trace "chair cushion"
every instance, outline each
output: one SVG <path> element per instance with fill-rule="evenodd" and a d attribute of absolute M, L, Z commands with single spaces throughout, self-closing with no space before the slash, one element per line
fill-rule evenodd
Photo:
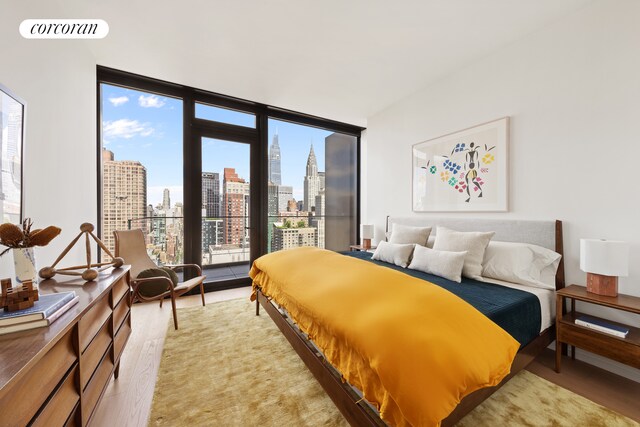
<path fill-rule="evenodd" d="M 174 270 L 169 267 L 160 267 L 160 269 L 161 269 L 169 274 L 169 278 L 172 280 L 174 287 L 178 285 L 179 279 L 178 275 L 177 274 Z"/>
<path fill-rule="evenodd" d="M 138 288 L 138 292 L 144 297 L 148 298 L 157 296 L 167 291 L 167 282 L 164 280 L 159 280 L 157 281 L 152 281 L 141 283 Z M 171 279 L 170 274 L 163 269 L 159 268 L 150 268 L 140 272 L 137 277 L 139 279 L 157 277 L 163 277 Z"/>

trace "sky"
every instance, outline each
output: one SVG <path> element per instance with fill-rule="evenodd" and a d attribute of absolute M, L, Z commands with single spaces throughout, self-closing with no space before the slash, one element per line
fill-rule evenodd
<path fill-rule="evenodd" d="M 115 160 L 137 160 L 147 168 L 148 203 L 155 206 L 162 202 L 164 188 L 170 188 L 172 206 L 177 202 L 183 202 L 182 100 L 110 85 L 102 84 L 102 125 L 103 147 L 114 152 Z M 292 185 L 294 198 L 301 200 L 303 196 L 303 183 L 310 146 L 312 142 L 320 171 L 324 171 L 324 140 L 331 132 L 306 126 L 270 119 L 268 131 L 270 146 L 277 131 L 281 150 L 282 185 Z M 202 172 L 218 172 L 222 175 L 224 167 L 234 167 L 240 177 L 250 182 L 249 145 L 241 143 L 202 138 Z M 255 120 L 252 115 L 208 106 L 197 105 L 196 117 L 247 126 L 254 126 Z"/>

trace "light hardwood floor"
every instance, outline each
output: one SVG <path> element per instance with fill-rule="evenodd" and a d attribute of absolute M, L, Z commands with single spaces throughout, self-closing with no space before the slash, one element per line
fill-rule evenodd
<path fill-rule="evenodd" d="M 97 427 L 126 426 L 146 426 L 150 412 L 156 378 L 160 362 L 166 330 L 171 314 L 171 305 L 166 303 L 161 310 L 157 303 L 134 304 L 132 311 L 133 331 L 122 357 L 119 379 L 111 382 L 97 410 L 92 425 Z M 554 370 L 554 352 L 546 349 L 527 369 L 537 375 L 640 422 L 640 408 L 637 404 L 637 396 L 640 396 L 640 384 L 579 361 L 563 360 L 563 374 L 556 374 Z M 205 302 L 210 303 L 237 298 L 249 298 L 250 288 L 243 288 L 207 293 Z M 201 304 L 199 295 L 182 297 L 178 301 L 178 307 L 187 307 Z"/>

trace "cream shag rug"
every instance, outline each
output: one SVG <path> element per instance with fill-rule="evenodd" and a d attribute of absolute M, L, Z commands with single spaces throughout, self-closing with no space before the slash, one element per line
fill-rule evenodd
<path fill-rule="evenodd" d="M 177 332 L 169 325 L 154 395 L 149 426 L 345 426 L 349 425 L 264 310 L 259 317 L 255 317 L 255 305 L 244 299 L 239 299 L 179 310 L 180 328 Z M 526 371 L 522 371 L 461 421 L 457 426 L 639 426 L 635 422 Z"/>

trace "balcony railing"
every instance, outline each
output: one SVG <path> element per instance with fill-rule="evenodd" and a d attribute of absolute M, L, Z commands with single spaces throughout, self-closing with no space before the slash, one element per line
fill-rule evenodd
<path fill-rule="evenodd" d="M 243 263 L 247 264 L 250 260 L 249 216 L 225 216 L 223 217 L 203 217 L 201 228 L 202 247 L 201 264 L 204 268 Z M 154 216 L 128 219 L 128 229 L 141 229 L 144 235 L 148 254 L 157 265 L 184 263 L 184 217 L 172 216 Z M 324 216 L 297 215 L 293 212 L 268 216 L 268 252 L 300 246 L 311 246 L 324 247 Z"/>

